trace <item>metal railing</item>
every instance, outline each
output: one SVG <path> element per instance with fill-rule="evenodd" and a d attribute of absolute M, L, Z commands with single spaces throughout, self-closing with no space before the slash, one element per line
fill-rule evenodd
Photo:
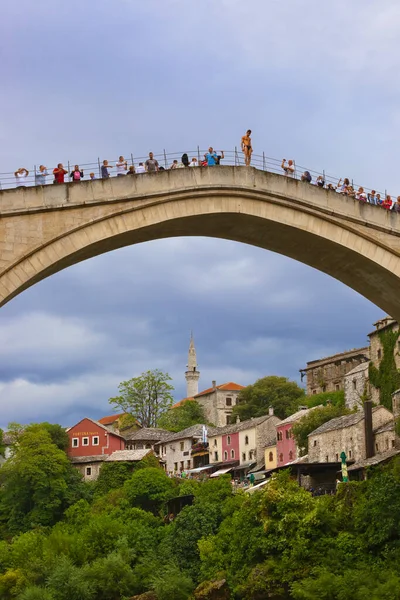
<path fill-rule="evenodd" d="M 28 169 L 29 175 L 22 181 L 17 181 L 14 172 L 0 172 L 0 191 L 21 186 L 27 186 L 44 185 L 37 182 L 36 176 L 40 165 L 35 165 Z M 268 156 L 264 152 L 260 154 L 252 153 L 251 166 L 263 171 L 284 175 L 281 165 L 282 161 Z M 301 175 L 307 170 L 312 178 L 312 183 L 316 183 L 317 178 L 321 176 L 325 183 L 325 188 L 330 184 L 336 189 L 340 178 L 322 171 L 317 171 L 294 163 L 293 179 L 301 179 Z M 164 151 L 154 153 L 154 157 L 162 168 L 166 170 L 171 168 L 174 160 L 180 163 L 183 152 L 168 152 Z M 237 147 L 233 150 L 224 151 L 224 157 L 221 161 L 220 165 L 245 166 L 244 153 Z M 79 168 L 84 171 L 84 181 L 89 180 L 89 174 L 94 173 L 95 179 L 101 179 L 101 168 L 103 159 L 98 158 L 94 162 L 79 163 Z M 200 168 L 204 157 L 208 150 L 203 150 L 198 147 L 194 150 L 184 151 L 191 161 L 192 157 L 196 158 Z M 141 163 L 145 163 L 149 156 L 135 156 L 131 153 L 124 155 L 129 167 L 132 164 L 135 168 Z M 68 172 L 65 176 L 65 183 L 71 182 L 71 172 L 75 166 L 76 162 L 67 161 L 62 163 Z M 53 184 L 54 177 L 53 172 L 54 167 L 49 167 L 45 179 L 45 185 Z M 110 177 L 116 176 L 115 165 L 118 159 L 108 161 L 113 168 L 109 171 Z M 354 182 L 351 178 L 350 183 L 355 191 L 362 185 Z M 386 191 L 374 190 L 384 199 L 388 195 Z M 367 195 L 373 190 L 362 186 Z M 216 150 L 217 155 L 221 155 L 223 150 Z"/>

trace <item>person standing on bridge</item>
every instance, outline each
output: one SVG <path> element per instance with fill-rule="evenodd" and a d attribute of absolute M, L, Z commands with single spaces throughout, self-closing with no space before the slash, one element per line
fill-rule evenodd
<path fill-rule="evenodd" d="M 109 170 L 110 168 L 114 168 L 110 165 L 109 166 L 108 160 L 103 160 L 103 163 L 101 167 L 101 177 L 104 179 L 106 179 L 110 177 Z"/>
<path fill-rule="evenodd" d="M 210 148 L 209 146 L 208 154 L 207 152 L 204 156 L 207 166 L 214 166 L 219 163 L 218 162 L 218 157 L 216 153 L 211 146 Z"/>
<path fill-rule="evenodd" d="M 295 169 L 294 165 L 294 161 L 290 159 L 286 166 L 286 159 L 283 159 L 281 164 L 281 168 L 285 171 L 286 176 L 290 177 L 294 177 Z"/>
<path fill-rule="evenodd" d="M 251 129 L 247 130 L 246 134 L 242 136 L 241 141 L 241 148 L 244 154 L 245 164 L 246 166 L 250 166 L 251 161 L 251 157 L 253 149 L 252 150 L 251 133 Z"/>
<path fill-rule="evenodd" d="M 71 172 L 70 177 L 73 183 L 74 182 L 80 182 L 82 178 L 83 180 L 84 175 L 83 170 L 80 169 L 78 165 L 75 165 L 74 170 Z"/>
<path fill-rule="evenodd" d="M 147 173 L 154 173 L 158 171 L 159 171 L 159 166 L 158 162 L 154 157 L 153 152 L 149 152 L 149 158 L 145 161 L 145 166 Z"/>
<path fill-rule="evenodd" d="M 54 183 L 59 184 L 63 184 L 64 182 L 64 177 L 68 172 L 64 168 L 62 164 L 63 163 L 59 163 L 55 169 L 53 171 L 54 179 Z"/>
<path fill-rule="evenodd" d="M 392 210 L 395 212 L 400 213 L 400 196 L 398 196 L 396 201 L 393 206 Z"/>
<path fill-rule="evenodd" d="M 19 187 L 24 187 L 27 185 L 27 181 L 26 181 L 29 174 L 29 171 L 25 168 L 20 168 L 14 173 L 16 180 L 16 186 Z"/>
<path fill-rule="evenodd" d="M 127 163 L 127 162 L 122 155 L 121 155 L 118 162 L 116 162 L 117 176 L 125 176 L 128 168 Z"/>
<path fill-rule="evenodd" d="M 47 169 L 44 165 L 40 165 L 35 174 L 35 184 L 38 185 L 45 185 L 46 181 L 46 177 L 48 174 Z"/>

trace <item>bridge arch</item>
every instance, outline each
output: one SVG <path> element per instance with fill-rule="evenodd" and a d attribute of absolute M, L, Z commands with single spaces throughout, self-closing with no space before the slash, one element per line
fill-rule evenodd
<path fill-rule="evenodd" d="M 362 204 L 329 191 L 281 176 L 243 167 L 216 167 L 203 169 L 182 169 L 158 174 L 91 182 L 6 191 L 0 194 L 0 306 L 35 283 L 64 268 L 91 257 L 125 246 L 156 239 L 181 236 L 203 236 L 235 240 L 270 250 L 298 260 L 334 277 L 357 291 L 397 319 L 400 317 L 400 217 L 377 207 Z"/>

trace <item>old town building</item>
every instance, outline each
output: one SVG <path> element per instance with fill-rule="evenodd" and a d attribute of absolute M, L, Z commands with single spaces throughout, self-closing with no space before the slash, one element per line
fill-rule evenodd
<path fill-rule="evenodd" d="M 171 432 L 160 428 L 143 428 L 126 434 L 124 432 L 124 437 L 126 441 L 126 448 L 129 450 L 134 450 L 149 449 L 154 450 L 155 446 L 159 447 L 159 443 L 171 436 Z"/>
<path fill-rule="evenodd" d="M 298 449 L 293 434 L 293 425 L 315 408 L 300 407 L 298 411 L 288 417 L 277 424 L 276 431 L 276 444 L 277 466 L 281 467 L 297 459 L 298 457 Z"/>
<path fill-rule="evenodd" d="M 360 410 L 351 414 L 335 418 L 320 426 L 308 436 L 309 447 L 308 452 L 308 459 L 309 463 L 340 462 L 340 453 L 345 452 L 348 460 L 357 462 L 366 458 L 366 439 L 364 410 Z M 388 445 L 392 445 L 393 436 L 386 430 L 386 426 L 394 424 L 393 414 L 383 406 L 377 406 L 372 409 L 372 431 L 375 440 L 372 451 L 379 452 L 379 448 L 386 445 L 386 439 L 390 440 Z"/>
<path fill-rule="evenodd" d="M 370 392 L 369 379 L 369 362 L 365 362 L 360 364 L 346 374 L 344 378 L 344 384 L 345 404 L 347 408 L 352 409 L 362 407 L 363 400 L 369 397 Z"/>
<path fill-rule="evenodd" d="M 209 463 L 208 443 L 206 437 L 206 429 L 205 425 L 197 424 L 177 433 L 172 433 L 161 441 L 155 444 L 155 450 L 157 455 L 162 459 L 166 472 L 170 474 L 177 474 L 198 467 L 206 465 Z"/>
<path fill-rule="evenodd" d="M 306 375 L 307 383 L 307 395 L 318 394 L 317 393 L 338 391 L 344 389 L 344 378 L 346 374 L 360 364 L 369 361 L 369 347 L 355 349 L 324 358 L 308 362 L 306 368 L 300 370 L 302 379 Z"/>
<path fill-rule="evenodd" d="M 266 444 L 264 450 L 264 462 L 266 470 L 271 470 L 277 468 L 277 452 L 276 433 L 271 438 L 271 439 L 266 441 Z"/>
<path fill-rule="evenodd" d="M 370 342 L 370 355 L 371 363 L 378 369 L 384 356 L 385 348 L 384 337 L 391 332 L 398 333 L 399 331 L 399 325 L 397 321 L 388 316 L 374 323 L 375 329 L 370 333 L 368 335 Z M 400 369 L 400 337 L 394 345 L 393 352 L 394 360 L 397 368 Z M 371 384 L 370 387 L 371 400 L 376 404 L 380 402 L 380 395 L 379 390 Z"/>

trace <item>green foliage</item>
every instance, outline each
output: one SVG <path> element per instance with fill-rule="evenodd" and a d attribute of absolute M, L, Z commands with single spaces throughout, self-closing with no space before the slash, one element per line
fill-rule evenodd
<path fill-rule="evenodd" d="M 377 369 L 371 362 L 369 366 L 369 377 L 371 384 L 379 390 L 380 400 L 380 404 L 392 411 L 392 393 L 400 388 L 400 371 L 397 369 L 394 354 L 400 331 L 393 331 L 389 329 L 378 332 L 383 351 L 383 356 Z"/>
<path fill-rule="evenodd" d="M 102 495 L 107 494 L 110 490 L 122 487 L 125 481 L 131 477 L 133 469 L 132 464 L 127 462 L 105 462 L 102 466 L 99 476 L 95 484 L 95 495 Z"/>
<path fill-rule="evenodd" d="M 176 495 L 176 486 L 173 480 L 169 478 L 161 469 L 155 468 L 147 468 L 135 472 L 129 480 L 125 482 L 124 489 L 128 500 L 132 506 L 138 507 L 151 512 L 156 515 L 163 509 L 167 501 Z"/>
<path fill-rule="evenodd" d="M 95 589 L 85 577 L 85 572 L 72 564 L 72 563 L 67 557 L 60 557 L 53 569 L 47 580 L 47 585 L 55 600 L 90 600 L 95 597 Z"/>
<path fill-rule="evenodd" d="M 168 382 L 172 380 L 170 376 L 160 370 L 156 369 L 151 371 L 146 371 L 139 376 L 120 383 L 119 388 L 120 395 L 109 399 L 110 404 L 116 409 L 119 409 L 131 415 L 139 422 L 142 427 L 156 427 L 158 421 L 162 413 L 166 411 L 172 404 L 173 398 L 171 393 L 174 388 Z"/>
<path fill-rule="evenodd" d="M 72 467 L 64 451 L 59 449 L 52 441 L 49 433 L 39 425 L 31 425 L 20 435 L 18 444 L 14 448 L 14 452 L 11 458 L 5 463 L 0 471 L 0 480 L 2 484 L 0 499 L 0 517 L 9 532 L 13 533 L 39 526 L 51 526 L 61 517 L 66 507 L 76 501 L 79 495 L 80 477 L 76 470 Z"/>
<path fill-rule="evenodd" d="M 282 419 L 296 411 L 305 398 L 305 393 L 304 389 L 299 387 L 296 382 L 293 382 L 284 377 L 268 376 L 258 380 L 252 385 L 248 386 L 239 393 L 238 398 L 238 403 L 233 410 L 233 419 L 238 415 L 242 421 L 267 414 L 270 406 L 274 408 L 274 414 Z"/>
<path fill-rule="evenodd" d="M 343 406 L 344 408 L 345 402 L 344 391 L 340 389 L 339 391 L 329 392 L 325 392 L 305 397 L 302 403 L 309 408 L 322 405 L 323 406 L 330 404 L 334 406 Z"/>
<path fill-rule="evenodd" d="M 158 600 L 188 600 L 194 588 L 193 582 L 189 575 L 184 573 L 173 563 L 170 562 L 165 565 L 161 566 L 158 572 L 154 574 L 151 580 L 151 587 L 155 592 Z"/>
<path fill-rule="evenodd" d="M 352 411 L 341 405 L 328 405 L 316 408 L 308 413 L 293 425 L 292 431 L 297 445 L 300 449 L 302 455 L 308 454 L 308 435 L 322 425 L 334 418 L 348 414 Z"/>
<path fill-rule="evenodd" d="M 18 600 L 55 600 L 53 594 L 48 590 L 42 587 L 36 586 L 31 586 L 26 588 L 23 593 L 18 596 Z"/>
<path fill-rule="evenodd" d="M 135 465 L 135 471 L 142 469 L 153 467 L 151 468 L 161 468 L 160 465 L 159 459 L 156 457 L 154 453 L 150 453 L 147 455 L 140 461 Z"/>
<path fill-rule="evenodd" d="M 200 423 L 206 423 L 206 421 L 203 407 L 195 400 L 187 400 L 179 406 L 175 408 L 171 408 L 166 412 L 160 416 L 158 423 L 158 427 L 174 432 L 178 432 L 191 426 Z"/>
<path fill-rule="evenodd" d="M 47 422 L 42 422 L 39 426 L 46 430 L 50 435 L 52 441 L 58 448 L 62 450 L 67 451 L 69 446 L 69 437 L 67 431 L 63 427 L 58 424 L 51 424 Z"/>

